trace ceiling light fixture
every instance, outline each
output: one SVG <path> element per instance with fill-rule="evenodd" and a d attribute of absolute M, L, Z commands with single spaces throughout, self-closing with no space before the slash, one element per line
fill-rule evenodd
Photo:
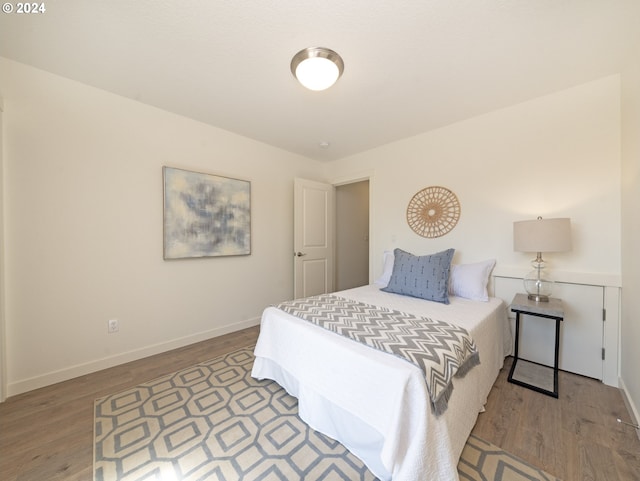
<path fill-rule="evenodd" d="M 320 47 L 309 47 L 298 52 L 293 58 L 291 62 L 291 70 L 295 78 L 305 87 L 311 90 L 318 91 L 324 90 L 332 86 L 342 74 L 344 69 L 344 63 L 340 55 L 331 49 Z"/>

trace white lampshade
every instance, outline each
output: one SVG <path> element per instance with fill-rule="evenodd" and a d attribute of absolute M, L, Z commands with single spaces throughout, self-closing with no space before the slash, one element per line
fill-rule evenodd
<path fill-rule="evenodd" d="M 571 233 L 570 218 L 543 219 L 539 216 L 538 219 L 514 222 L 513 227 L 513 234 L 514 250 L 521 252 L 533 252 L 537 253 L 536 259 L 532 261 L 533 270 L 526 275 L 523 280 L 525 289 L 528 294 L 528 298 L 537 302 L 547 302 L 552 292 L 553 281 L 545 271 L 545 263 L 542 257 L 542 252 L 556 252 L 567 251 L 571 249 Z"/>
<path fill-rule="evenodd" d="M 514 222 L 513 227 L 514 250 L 520 252 L 558 252 L 571 250 L 571 227 L 569 218 L 559 218 L 547 219 L 537 218 L 539 219 Z"/>
<path fill-rule="evenodd" d="M 342 58 L 337 53 L 332 50 L 320 47 L 311 47 L 302 50 L 293 57 L 291 64 L 291 71 L 298 81 L 305 87 L 311 90 L 317 91 L 324 90 L 332 86 L 342 74 L 344 68 L 344 64 Z"/>

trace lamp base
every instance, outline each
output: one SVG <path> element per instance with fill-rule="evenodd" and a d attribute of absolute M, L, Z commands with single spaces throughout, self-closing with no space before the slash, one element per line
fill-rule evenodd
<path fill-rule="evenodd" d="M 537 302 L 549 302 L 550 297 L 546 295 L 534 294 L 528 294 L 528 299 Z"/>
<path fill-rule="evenodd" d="M 548 302 L 552 292 L 554 283 L 552 279 L 549 278 L 544 269 L 545 267 L 545 263 L 539 252 L 537 258 L 532 262 L 533 270 L 524 277 L 524 288 L 528 295 L 528 299 L 537 302 Z"/>

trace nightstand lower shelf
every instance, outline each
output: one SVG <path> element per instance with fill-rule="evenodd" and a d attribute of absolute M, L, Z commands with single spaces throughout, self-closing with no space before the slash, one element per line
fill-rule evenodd
<path fill-rule="evenodd" d="M 514 359 L 508 378 L 509 382 L 522 386 L 553 397 L 558 397 L 558 384 L 557 380 L 558 372 L 552 367 L 543 365 L 522 359 Z"/>

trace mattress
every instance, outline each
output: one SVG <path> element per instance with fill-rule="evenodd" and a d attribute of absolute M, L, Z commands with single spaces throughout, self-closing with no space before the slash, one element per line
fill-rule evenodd
<path fill-rule="evenodd" d="M 339 441 L 363 461 L 379 479 L 401 481 L 458 480 L 457 463 L 467 439 L 494 383 L 506 355 L 510 354 L 511 339 L 506 307 L 503 301 L 495 298 L 483 303 L 451 296 L 448 305 L 380 291 L 379 287 L 373 285 L 337 292 L 341 297 L 458 325 L 467 329 L 477 345 L 481 364 L 475 367 L 463 378 L 453 378 L 453 390 L 447 410 L 438 417 L 433 413 L 422 371 L 407 361 L 348 339 L 272 307 L 267 308 L 263 313 L 252 375 L 259 379 L 272 379 L 298 399 L 300 417 L 313 428 Z"/>

